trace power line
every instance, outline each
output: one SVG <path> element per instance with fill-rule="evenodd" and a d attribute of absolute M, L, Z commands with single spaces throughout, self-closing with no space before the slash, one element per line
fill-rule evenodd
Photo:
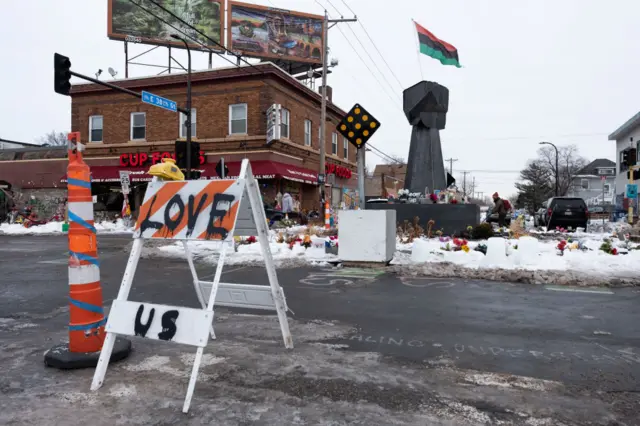
<path fill-rule="evenodd" d="M 402 84 L 386 60 L 384 56 L 380 51 L 367 30 L 363 23 L 361 17 L 358 22 L 364 31 L 369 40 L 378 53 L 389 70 L 398 83 L 401 88 L 403 88 Z M 341 0 L 342 2 L 355 17 L 357 15 L 348 5 L 345 0 Z"/>

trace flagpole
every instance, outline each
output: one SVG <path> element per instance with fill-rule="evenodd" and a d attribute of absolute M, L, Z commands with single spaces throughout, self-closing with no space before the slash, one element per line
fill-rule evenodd
<path fill-rule="evenodd" d="M 420 49 L 419 40 L 417 34 L 417 29 L 416 27 L 415 22 L 412 17 L 411 20 L 413 25 L 414 35 L 414 39 L 416 43 L 416 48 L 417 59 L 420 71 L 422 81 L 424 81 L 424 77 L 422 68 L 421 64 Z"/>

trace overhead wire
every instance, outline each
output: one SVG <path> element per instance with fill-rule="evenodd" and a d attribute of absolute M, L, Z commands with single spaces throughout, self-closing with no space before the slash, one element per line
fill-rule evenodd
<path fill-rule="evenodd" d="M 384 55 L 382 53 L 378 48 L 376 44 L 373 40 L 363 23 L 361 17 L 357 22 L 362 28 L 370 42 L 378 53 L 396 81 L 403 90 L 403 86 L 399 79 L 389 64 L 386 60 Z M 345 0 L 341 0 L 342 2 L 352 14 L 356 17 L 356 13 L 353 10 L 347 3 Z"/>

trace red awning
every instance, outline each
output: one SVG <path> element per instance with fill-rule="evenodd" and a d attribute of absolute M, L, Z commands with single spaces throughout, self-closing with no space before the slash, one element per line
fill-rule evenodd
<path fill-rule="evenodd" d="M 251 162 L 251 168 L 256 179 L 268 179 L 281 178 L 293 181 L 316 185 L 318 180 L 318 173 L 309 169 L 273 161 L 258 160 Z M 152 176 L 147 174 L 148 167 L 141 168 L 137 168 L 114 166 L 93 166 L 91 170 L 92 182 L 100 183 L 109 182 L 120 182 L 119 172 L 124 170 L 129 171 L 131 182 L 140 182 L 151 181 Z M 204 179 L 214 179 L 218 178 L 215 169 L 216 163 L 208 163 L 194 168 L 201 172 Z M 241 162 L 228 162 L 227 166 L 229 170 L 229 174 L 228 178 L 237 178 L 240 171 Z M 65 174 L 59 181 L 66 183 L 67 179 Z"/>

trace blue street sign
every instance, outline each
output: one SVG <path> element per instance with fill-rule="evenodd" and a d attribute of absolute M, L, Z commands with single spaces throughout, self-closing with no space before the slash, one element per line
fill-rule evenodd
<path fill-rule="evenodd" d="M 626 187 L 626 198 L 630 199 L 634 199 L 638 198 L 638 185 L 636 184 L 627 184 Z"/>
<path fill-rule="evenodd" d="M 177 103 L 168 99 L 159 96 L 149 92 L 142 91 L 142 102 L 156 106 L 165 109 L 169 110 L 173 112 L 177 112 Z"/>

